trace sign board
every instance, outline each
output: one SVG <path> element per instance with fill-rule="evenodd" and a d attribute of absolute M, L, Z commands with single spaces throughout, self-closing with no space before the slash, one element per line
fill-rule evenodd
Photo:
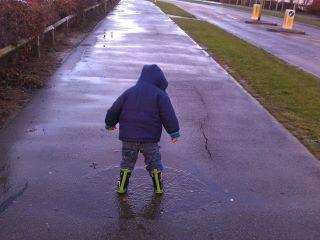
<path fill-rule="evenodd" d="M 292 29 L 293 27 L 295 12 L 295 10 L 291 9 L 287 9 L 284 16 L 284 19 L 282 27 L 285 29 Z"/>

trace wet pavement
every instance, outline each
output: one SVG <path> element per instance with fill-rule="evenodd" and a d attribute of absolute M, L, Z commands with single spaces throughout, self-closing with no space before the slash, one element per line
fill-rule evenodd
<path fill-rule="evenodd" d="M 153 4 L 147 1 L 123 0 L 109 16 L 101 22 L 82 44 L 78 47 L 55 74 L 46 88 L 40 91 L 30 104 L 0 133 L 0 239 L 174 239 L 320 239 L 320 164 L 314 157 L 228 75 L 222 68 L 202 51 L 196 44 Z M 107 133 L 104 129 L 104 118 L 106 110 L 120 93 L 135 83 L 144 63 L 157 63 L 163 68 L 169 81 L 169 92 L 181 124 L 183 138 L 176 144 L 171 144 L 165 133 L 161 142 L 161 150 L 165 167 L 165 179 L 166 191 L 163 197 L 155 197 L 152 193 L 151 180 L 144 169 L 143 160 L 139 162 L 133 174 L 128 197 L 118 197 L 115 193 L 115 185 L 120 157 L 120 143 L 117 139 L 117 132 Z"/>
<path fill-rule="evenodd" d="M 178 6 L 197 17 L 199 19 L 207 21 L 216 25 L 223 29 L 248 42 L 267 51 L 288 63 L 299 67 L 306 71 L 311 73 L 320 78 L 320 27 L 310 25 L 298 22 L 294 22 L 294 29 L 305 32 L 306 35 L 270 32 L 265 29 L 270 28 L 270 26 L 251 24 L 245 24 L 244 22 L 251 19 L 251 13 L 226 7 L 216 4 L 209 5 L 202 3 L 197 3 L 175 0 L 165 0 L 174 3 Z M 278 26 L 282 26 L 283 19 L 269 16 L 262 15 L 262 20 L 278 24 Z"/>

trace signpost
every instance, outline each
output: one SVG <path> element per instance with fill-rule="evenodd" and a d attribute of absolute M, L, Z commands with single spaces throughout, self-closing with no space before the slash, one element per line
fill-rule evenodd
<path fill-rule="evenodd" d="M 295 14 L 295 10 L 293 9 L 286 9 L 284 17 L 284 20 L 281 28 L 269 28 L 268 31 L 277 32 L 289 33 L 300 34 L 305 34 L 305 32 L 293 29 L 293 26 Z"/>

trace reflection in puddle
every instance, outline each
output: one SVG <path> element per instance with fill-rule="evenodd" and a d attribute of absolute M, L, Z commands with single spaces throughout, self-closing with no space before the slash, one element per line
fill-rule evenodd
<path fill-rule="evenodd" d="M 123 34 L 128 33 L 140 33 L 145 31 L 145 29 L 143 28 L 133 20 L 128 18 L 117 18 L 113 20 L 115 20 L 115 24 L 122 30 L 118 32 L 122 32 Z"/>
<path fill-rule="evenodd" d="M 130 196 L 126 194 L 124 195 L 118 195 L 117 193 L 119 219 L 133 219 L 140 216 L 144 218 L 145 219 L 154 220 L 158 218 L 163 212 L 164 214 L 164 209 L 162 205 L 163 197 L 163 195 L 159 195 L 153 194 L 151 198 L 147 201 L 144 202 L 144 206 L 141 211 L 140 213 L 138 209 L 135 209 L 135 206 L 130 198 Z"/>
<path fill-rule="evenodd" d="M 119 219 L 131 219 L 135 218 L 135 215 L 133 206 L 131 205 L 127 195 L 117 195 L 118 205 L 118 209 Z"/>
<path fill-rule="evenodd" d="M 145 29 L 142 27 L 129 16 L 135 14 L 139 14 L 141 13 L 137 11 L 129 10 L 128 8 L 131 4 L 128 3 L 118 6 L 117 14 L 115 15 L 111 15 L 107 18 L 109 19 L 116 25 L 119 30 L 109 31 L 105 29 L 103 33 L 103 34 L 98 37 L 99 41 L 97 43 L 94 47 L 97 48 L 104 48 L 108 47 L 108 46 L 111 41 L 116 41 L 123 40 L 127 34 L 138 33 L 145 32 Z"/>
<path fill-rule="evenodd" d="M 128 15 L 139 14 L 142 12 L 134 10 L 131 9 L 135 7 L 135 5 L 128 2 L 122 2 L 122 4 L 117 6 L 117 16 L 122 15 Z"/>
<path fill-rule="evenodd" d="M 150 234 L 150 231 L 155 234 L 155 231 L 150 229 L 150 227 L 154 221 L 158 221 L 161 219 L 160 217 L 164 211 L 163 208 L 164 196 L 160 196 L 156 195 L 149 196 L 148 200 L 141 202 L 137 203 L 134 198 L 130 195 L 117 195 L 116 200 L 117 204 L 118 216 L 117 226 L 112 230 L 112 232 L 107 234 L 108 237 L 105 239 L 128 239 L 128 236 L 135 236 L 134 240 L 135 239 L 145 239 L 145 236 Z M 137 206 L 140 204 L 142 207 Z"/>
<path fill-rule="evenodd" d="M 151 199 L 144 208 L 143 211 L 143 216 L 145 219 L 149 219 L 152 220 L 157 219 L 160 215 L 164 213 L 164 208 L 162 204 L 163 200 L 163 195 L 156 195 L 154 194 Z"/>
<path fill-rule="evenodd" d="M 93 84 L 102 84 L 107 82 L 111 84 L 121 85 L 125 85 L 134 83 L 138 80 L 135 79 L 123 78 L 102 77 L 88 76 L 74 76 L 71 78 L 62 79 L 61 82 L 67 82 L 65 83 L 73 82 L 73 84 L 76 82 L 85 82 Z"/>
<path fill-rule="evenodd" d="M 125 35 L 124 32 L 119 31 L 115 31 L 109 32 L 105 31 L 103 35 L 102 40 L 110 41 L 113 40 L 121 40 L 124 35 Z"/>

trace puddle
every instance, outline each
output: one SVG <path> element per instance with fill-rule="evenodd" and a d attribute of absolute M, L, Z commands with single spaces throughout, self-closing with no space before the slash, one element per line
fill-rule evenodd
<path fill-rule="evenodd" d="M 116 183 L 118 175 L 119 166 L 113 166 L 106 169 L 97 169 L 85 177 L 91 180 L 96 184 L 108 181 L 105 179 L 113 179 L 114 184 L 110 184 L 104 187 L 108 196 L 112 196 L 115 205 L 119 213 L 119 218 L 147 218 L 155 219 L 162 215 L 202 209 L 200 208 L 217 207 L 221 204 L 230 203 L 230 194 L 225 192 L 217 186 L 209 185 L 203 182 L 188 172 L 177 169 L 171 167 L 167 167 L 164 172 L 164 180 L 165 192 L 162 197 L 157 197 L 153 192 L 152 180 L 144 167 L 136 167 L 131 177 L 128 194 L 120 197 L 116 192 Z"/>
<path fill-rule="evenodd" d="M 163 195 L 157 195 L 153 193 L 152 181 L 146 170 L 141 165 L 136 167 L 130 179 L 129 189 L 128 194 L 120 195 L 116 193 L 116 182 L 119 172 L 119 166 L 113 166 L 103 169 L 98 167 L 85 176 L 90 185 L 95 185 L 98 189 L 102 186 L 108 199 L 107 200 L 110 204 L 108 210 L 111 221 L 108 224 L 105 235 L 109 239 L 126 239 L 130 236 L 138 236 L 134 239 L 145 239 L 146 234 L 150 234 L 155 235 L 159 225 L 164 222 L 178 220 L 181 216 L 188 217 L 195 215 L 200 216 L 208 211 L 219 211 L 227 204 L 235 204 L 230 202 L 231 194 L 223 191 L 217 186 L 203 182 L 198 177 L 193 175 L 189 172 L 171 167 L 166 167 L 164 173 L 164 181 L 165 191 Z M 112 185 L 110 179 L 114 180 Z"/>
<path fill-rule="evenodd" d="M 137 14 L 140 12 L 128 10 L 126 5 L 125 5 L 117 10 L 117 15 L 112 15 L 108 18 L 112 21 L 115 26 L 118 26 L 113 31 L 109 31 L 105 29 L 102 35 L 98 36 L 98 40 L 94 47 L 97 48 L 106 48 L 111 41 L 117 41 L 122 40 L 129 34 L 131 34 L 145 32 L 147 31 L 132 19 L 133 18 L 128 17 L 128 15 Z"/>

